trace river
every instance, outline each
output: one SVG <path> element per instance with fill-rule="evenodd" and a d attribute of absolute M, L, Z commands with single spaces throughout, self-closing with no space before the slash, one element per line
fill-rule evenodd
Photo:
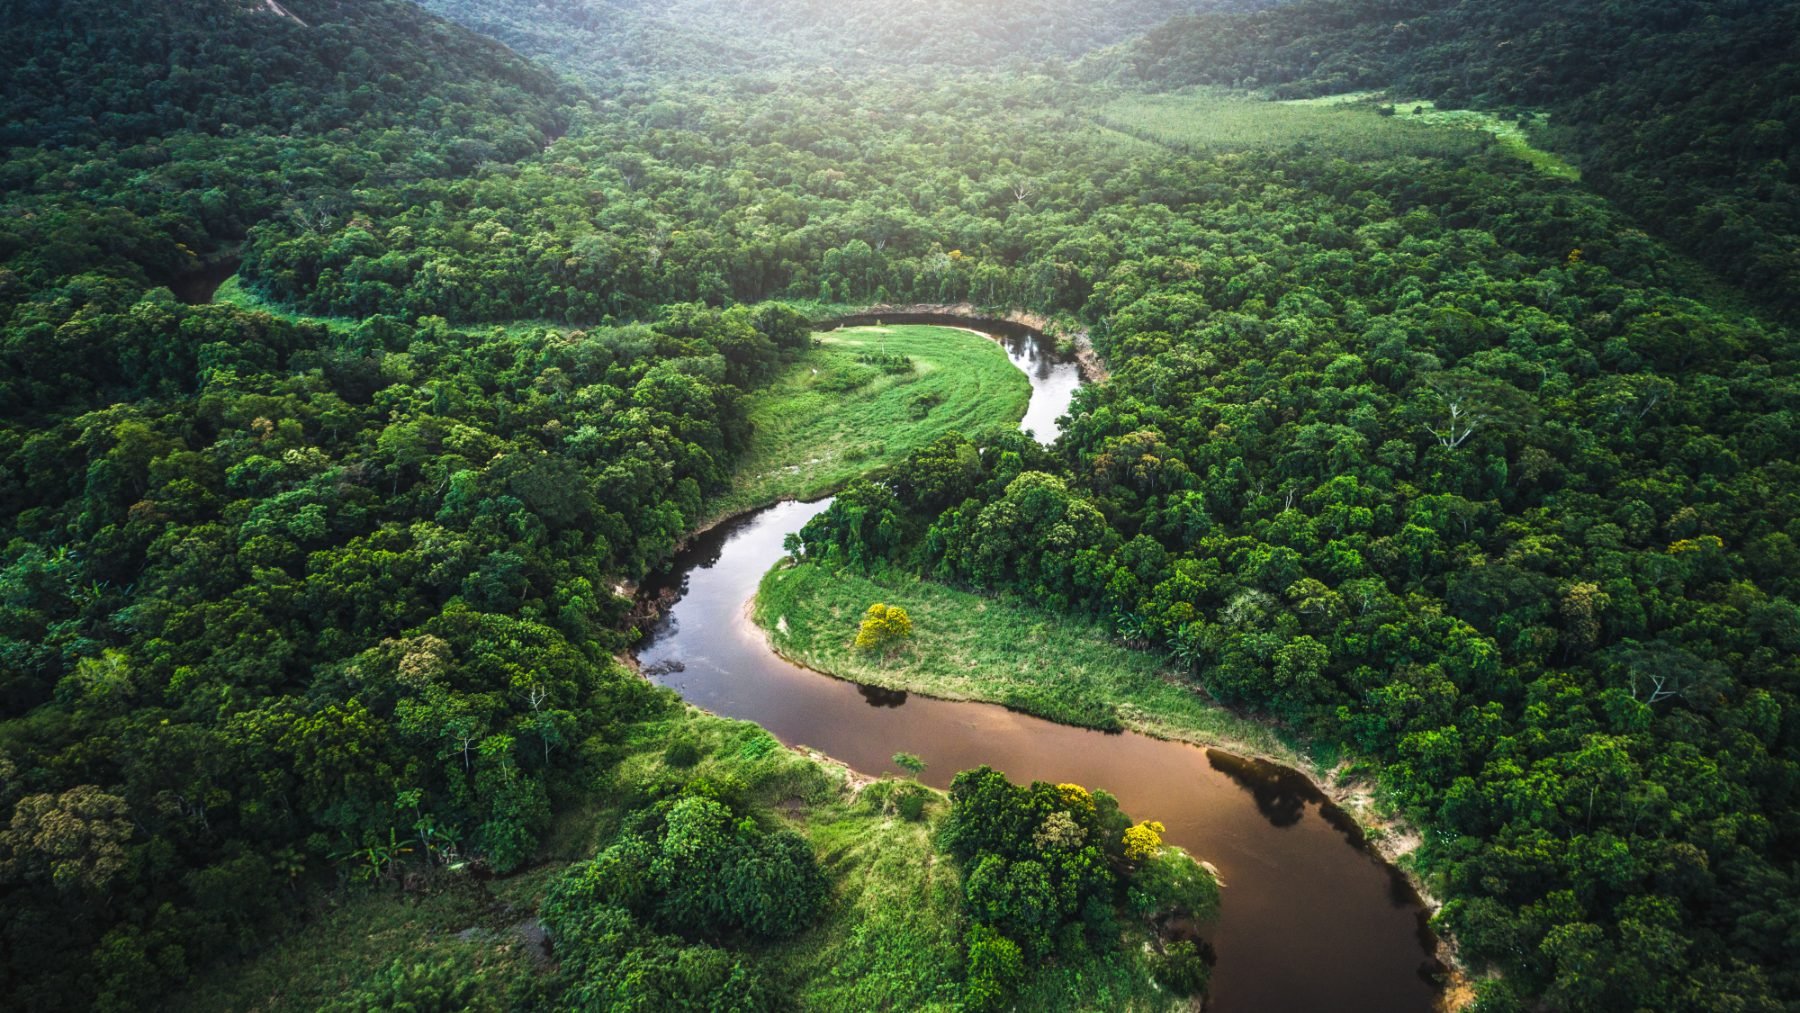
<path fill-rule="evenodd" d="M 756 722 L 790 745 L 808 745 L 871 775 L 894 771 L 892 754 L 907 750 L 928 762 L 922 779 L 941 788 L 960 770 L 987 763 L 1018 781 L 1072 782 L 1110 791 L 1133 818 L 1162 820 L 1167 840 L 1216 865 L 1225 884 L 1222 915 L 1207 934 L 1217 954 L 1209 1008 L 1226 1013 L 1276 1013 L 1329 1010 L 1344 1013 L 1426 1013 L 1436 1006 L 1434 945 L 1418 898 L 1398 872 L 1365 850 L 1354 827 L 1300 774 L 1275 765 L 1132 733 L 1110 734 L 1056 724 L 987 704 L 946 701 L 848 683 L 795 666 L 773 654 L 746 611 L 762 575 L 783 557 L 782 539 L 825 508 L 829 501 L 781 503 L 712 529 L 687 548 L 670 570 L 682 593 L 637 654 L 646 675 L 712 713 Z M 1001 341 L 1033 383 L 1033 398 L 1023 427 L 1048 441 L 1078 382 L 1071 366 L 1056 362 L 1029 338 L 1010 336 Z"/>

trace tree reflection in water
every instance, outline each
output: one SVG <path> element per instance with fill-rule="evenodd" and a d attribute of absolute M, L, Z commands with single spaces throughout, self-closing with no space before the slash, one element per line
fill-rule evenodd
<path fill-rule="evenodd" d="M 1326 798 L 1302 773 L 1265 761 L 1240 757 L 1217 750 L 1207 750 L 1209 765 L 1252 794 L 1257 810 L 1275 827 L 1288 827 L 1297 824 L 1305 814 L 1307 803 L 1325 804 Z"/>
<path fill-rule="evenodd" d="M 858 689 L 865 700 L 871 707 L 882 708 L 897 708 L 902 706 L 906 703 L 908 696 L 907 691 L 889 689 L 868 685 L 859 685 Z"/>

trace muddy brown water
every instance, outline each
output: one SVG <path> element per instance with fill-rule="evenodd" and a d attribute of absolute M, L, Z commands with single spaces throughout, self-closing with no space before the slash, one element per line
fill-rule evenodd
<path fill-rule="evenodd" d="M 1162 820 L 1166 839 L 1215 864 L 1225 885 L 1222 915 L 1205 932 L 1217 955 L 1209 1008 L 1227 1013 L 1338 1011 L 1342 1013 L 1425 1013 L 1436 1006 L 1434 945 L 1417 895 L 1396 871 L 1366 850 L 1354 826 L 1300 774 L 1273 764 L 1132 733 L 1112 734 L 1061 725 L 988 704 L 948 701 L 849 683 L 790 664 L 771 652 L 746 609 L 763 574 L 783 558 L 782 539 L 828 506 L 828 501 L 778 504 L 710 530 L 678 557 L 663 585 L 679 587 L 680 595 L 637 654 L 647 676 L 710 712 L 756 722 L 788 744 L 811 746 L 867 774 L 898 773 L 890 757 L 903 750 L 927 761 L 924 781 L 943 788 L 959 770 L 987 764 L 1020 781 L 1072 782 L 1110 791 L 1133 818 Z M 1041 408 L 1052 422 L 1063 411 L 1053 402 Z M 1033 376 L 1035 408 L 1041 380 Z"/>

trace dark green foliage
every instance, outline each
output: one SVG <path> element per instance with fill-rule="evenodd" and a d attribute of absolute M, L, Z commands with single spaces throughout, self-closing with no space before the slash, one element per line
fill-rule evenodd
<path fill-rule="evenodd" d="M 8 150 L 0 178 L 9 213 L 0 219 L 0 305 L 41 291 L 49 304 L 12 323 L 0 360 L 26 355 L 14 368 L 33 376 L 43 341 L 17 342 L 45 314 L 51 328 L 84 303 L 120 306 L 142 282 L 177 285 L 224 259 L 256 223 L 281 214 L 317 239 L 348 224 L 351 187 L 407 185 L 533 154 L 567 129 L 565 99 L 551 75 L 486 40 L 443 27 L 412 5 L 398 0 L 298 0 L 289 7 L 309 28 L 243 0 L 146 0 L 123 16 L 115 3 L 9 0 L 0 23 L 0 146 Z M 102 332 L 58 343 L 60 353 L 118 366 L 131 379 L 135 357 L 161 374 L 201 342 L 222 340 L 194 332 L 185 342 L 144 344 L 141 335 L 112 336 Z M 0 385 L 0 399 L 16 406 L 21 395 Z M 359 230 L 351 226 L 337 242 L 355 244 Z"/>
<path fill-rule="evenodd" d="M 683 739 L 672 742 L 665 751 L 664 762 L 672 767 L 681 768 L 691 767 L 700 760 L 701 754 L 697 745 L 690 740 Z"/>
<path fill-rule="evenodd" d="M 399 960 L 360 986 L 354 994 L 331 1004 L 327 1009 L 332 1013 L 452 1013 L 491 1008 L 479 995 L 480 975 L 471 973 L 454 959 L 445 959 L 433 962 L 410 962 Z"/>
<path fill-rule="evenodd" d="M 334 855 L 385 883 L 404 861 L 433 863 L 471 855 L 504 872 L 531 857 L 560 785 L 574 784 L 624 722 L 659 706 L 643 684 L 609 660 L 626 603 L 608 592 L 617 574 L 643 574 L 701 517 L 703 492 L 721 487 L 743 436 L 738 390 L 707 370 L 650 351 L 665 335 L 641 328 L 571 337 L 546 330 L 471 336 L 434 323 L 386 328 L 387 347 L 333 349 L 333 334 L 223 307 L 186 308 L 152 296 L 118 314 L 87 313 L 102 334 L 154 312 L 170 323 L 195 318 L 269 356 L 170 381 L 167 398 L 60 416 L 30 440 L 0 445 L 0 500 L 6 510 L 0 692 L 8 717 L 36 714 L 9 732 L 8 755 L 39 758 L 8 781 L 21 795 L 119 783 L 132 805 L 158 811 L 133 848 L 178 847 L 181 864 L 132 864 L 148 896 L 181 903 L 184 868 L 205 869 L 246 845 L 316 869 Z M 94 905 L 95 924 L 74 918 L 71 931 L 95 933 L 123 910 Z M 54 440 L 79 449 L 80 463 L 44 453 Z M 704 332 L 682 339 L 687 355 L 706 347 Z M 80 392 L 46 384 L 39 402 Z M 83 741 L 130 742 L 129 749 L 87 749 Z M 293 350 L 256 341 L 273 331 Z M 24 891 L 14 905 L 53 902 Z M 259 918 L 254 899 L 232 917 Z"/>
<path fill-rule="evenodd" d="M 560 965 L 552 1008 L 601 1011 L 629 1010 L 634 1011 L 691 1010 L 712 1013 L 756 1013 L 779 1008 L 777 995 L 749 958 L 703 943 L 693 943 L 646 929 L 624 908 L 595 904 L 558 905 L 554 896 L 545 904 L 545 922 L 555 941 Z"/>
<path fill-rule="evenodd" d="M 1159 983 L 1178 995 L 1198 995 L 1205 992 L 1210 976 L 1210 966 L 1193 941 L 1180 940 L 1168 944 L 1152 960 L 1152 971 Z"/>
<path fill-rule="evenodd" d="M 1170 849 L 1141 864 L 1127 861 L 1123 841 L 1130 822 L 1108 793 L 1040 782 L 1022 788 L 989 767 L 960 772 L 951 784 L 951 810 L 940 831 L 941 843 L 964 867 L 965 910 L 973 926 L 968 936 L 965 1001 L 971 1009 L 1000 1009 L 1022 978 L 1024 968 L 1056 956 L 1078 958 L 1091 946 L 1104 950 L 1118 945 L 1119 931 L 1114 912 L 1124 897 L 1140 916 L 1206 918 L 1216 913 L 1218 894 L 1212 877 L 1183 853 Z"/>
<path fill-rule="evenodd" d="M 1024 960 L 1018 945 L 991 927 L 979 924 L 971 927 L 967 935 L 967 970 L 963 996 L 963 1007 L 973 1013 L 1006 1009 L 1014 993 L 1025 978 Z"/>
<path fill-rule="evenodd" d="M 754 821 L 704 793 L 688 791 L 628 817 L 624 831 L 595 858 L 570 870 L 553 884 L 541 908 L 560 961 L 558 1008 L 631 1009 L 764 1010 L 778 1008 L 777 995 L 751 958 L 714 945 L 721 942 L 752 943 L 794 935 L 814 922 L 827 899 L 828 887 L 807 842 L 789 830 L 762 831 Z"/>
<path fill-rule="evenodd" d="M 1451 897 L 1438 922 L 1474 961 L 1504 967 L 1518 991 L 1578 1008 L 1699 1007 L 1712 981 L 1748 1008 L 1765 1008 L 1800 987 L 1786 935 L 1742 932 L 1740 921 L 1788 917 L 1797 761 L 1793 572 L 1796 472 L 1781 427 L 1796 388 L 1792 332 L 1673 294 L 1641 255 L 1586 240 L 1623 234 L 1622 223 L 1596 200 L 1491 163 L 1359 165 L 1292 155 L 1278 166 L 1290 189 L 1254 195 L 1230 183 L 1253 157 L 1194 162 L 1188 179 L 1218 184 L 1216 201 L 1168 223 L 1089 302 L 1113 378 L 1079 394 L 1055 461 L 1026 471 L 1005 447 L 987 449 L 952 506 L 906 493 L 941 482 L 942 450 L 922 454 L 883 477 L 893 499 L 881 524 L 906 536 L 883 560 L 1098 613 L 1128 641 L 1165 645 L 1215 697 L 1270 713 L 1313 736 L 1386 761 L 1383 778 L 1430 835 L 1419 859 Z M 871 546 L 867 531 L 825 513 L 805 532 L 808 555 Z M 1640 943 L 1652 937 L 1674 948 L 1653 970 Z M 1584 257 L 1571 258 L 1557 234 L 1582 237 Z"/>
<path fill-rule="evenodd" d="M 1220 903 L 1218 884 L 1212 875 L 1181 850 L 1169 848 L 1141 863 L 1135 868 L 1127 890 L 1128 906 L 1134 914 L 1151 918 L 1183 917 L 1208 918 L 1216 914 Z"/>
<path fill-rule="evenodd" d="M 548 53 L 605 41 L 582 65 L 594 95 L 396 0 L 288 2 L 306 28 L 250 2 L 12 3 L 0 4 L 7 155 L 0 184 L 0 994 L 29 1009 L 139 1007 L 210 962 L 253 952 L 326 880 L 390 886 L 408 871 L 478 860 L 500 872 L 529 863 L 556 804 L 595 783 L 626 724 L 665 705 L 610 657 L 627 642 L 628 606 L 611 589 L 654 568 L 703 517 L 749 438 L 740 399 L 808 342 L 805 316 L 760 298 L 963 301 L 1080 317 L 1113 375 L 1079 397 L 1060 444 L 948 437 L 846 491 L 796 547 L 849 566 L 900 566 L 1100 616 L 1125 641 L 1166 649 L 1214 695 L 1378 762 L 1387 791 L 1428 831 L 1418 859 L 1467 958 L 1505 971 L 1485 1008 L 1772 1009 L 1800 998 L 1795 912 L 1800 764 L 1795 335 L 1740 311 L 1641 230 L 1649 226 L 1779 311 L 1795 296 L 1794 4 L 1576 5 L 1306 0 L 1241 20 L 1181 22 L 1094 64 L 1164 86 L 1208 80 L 1306 94 L 1369 86 L 1554 113 L 1543 141 L 1578 156 L 1591 192 L 1461 144 L 1178 155 L 1116 141 L 1085 118 L 1089 95 L 1050 64 L 1041 73 L 813 72 L 793 63 L 907 35 L 884 59 L 992 63 L 994 46 L 1036 58 L 1118 36 L 1166 4 L 817 12 L 810 4 L 690 5 L 703 47 L 639 5 L 438 3 Z M 818 871 L 800 842 L 698 798 L 649 812 L 584 873 L 606 888 L 553 913 L 572 1006 L 762 1008 L 780 994 L 726 944 L 801 931 L 824 903 Z M 1027 961 L 1117 939 L 1119 910 L 1157 919 L 1203 899 L 1190 871 L 1146 862 L 1123 884 L 1117 814 L 975 775 L 945 827 L 986 930 L 970 935 L 970 1003 L 1005 1005 Z M 283 307 L 346 316 L 329 327 L 224 305 L 187 306 L 241 254 L 248 285 Z M 1036 841 L 1054 811 L 1099 834 L 1067 849 Z M 1172 989 L 1203 967 L 1174 944 L 1158 960 Z M 394 987 L 461 988 L 403 966 Z M 692 82 L 748 66 L 773 72 L 727 85 Z"/>
<path fill-rule="evenodd" d="M 727 477 L 746 436 L 737 383 L 755 383 L 807 339 L 805 319 L 785 308 L 672 307 L 659 328 L 462 332 L 435 318 L 377 316 L 329 328 L 224 305 L 186 306 L 148 285 L 175 282 L 271 216 L 363 250 L 346 198 L 356 187 L 403 187 L 539 152 L 567 114 L 549 77 L 502 50 L 396 3 L 288 5 L 310 28 L 241 3 L 177 5 L 12 5 L 4 31 L 9 132 L 41 146 L 8 154 L 0 280 L 0 704 L 5 806 L 32 799 L 120 798 L 130 833 L 92 835 L 93 854 L 54 864 L 30 824 L 4 843 L 6 937 L 0 987 L 34 1008 L 134 1006 L 214 959 L 245 954 L 289 915 L 307 884 L 338 876 L 386 888 L 414 870 L 474 860 L 504 872 L 532 858 L 556 798 L 587 782 L 624 724 L 663 705 L 610 659 L 628 603 L 609 590 L 665 558 Z M 61 884 L 90 880 L 112 889 L 76 894 Z"/>
<path fill-rule="evenodd" d="M 566 906 L 579 895 L 587 902 L 617 904 L 654 923 L 658 928 L 693 938 L 773 938 L 789 936 L 807 928 L 827 898 L 827 885 L 806 842 L 789 830 L 766 832 L 725 804 L 705 795 L 686 793 L 640 812 L 629 821 L 626 832 L 592 861 L 572 872 L 558 888 Z"/>
<path fill-rule="evenodd" d="M 1392 88 L 1398 98 L 1426 96 L 1450 105 L 1546 109 L 1556 125 L 1546 134 L 1559 150 L 1577 155 L 1585 180 L 1719 273 L 1791 316 L 1800 306 L 1800 72 L 1800 4 L 1734 2 L 1573 4 L 1542 0 L 1303 0 L 1259 12 L 1211 12 L 1173 21 L 1094 63 L 1090 69 L 1162 87 L 1201 83 L 1268 88 L 1283 96 L 1329 94 L 1369 88 Z"/>

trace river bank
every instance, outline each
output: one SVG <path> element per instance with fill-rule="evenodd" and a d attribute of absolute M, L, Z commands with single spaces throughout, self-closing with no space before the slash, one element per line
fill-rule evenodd
<path fill-rule="evenodd" d="M 1353 842 L 1383 860 L 1417 897 L 1428 917 L 1443 905 L 1406 860 L 1421 842 L 1419 831 L 1377 804 L 1375 780 L 1343 759 L 1324 761 L 1277 733 L 1267 719 L 1239 713 L 1205 696 L 1202 686 L 1168 668 L 1153 653 L 1119 646 L 1102 627 L 1083 619 L 1047 614 L 1023 604 L 958 590 L 905 574 L 860 575 L 787 560 L 768 572 L 740 614 L 767 650 L 799 667 L 856 685 L 941 700 L 992 704 L 1061 724 L 1103 731 L 1130 731 L 1155 739 L 1220 751 L 1248 765 L 1239 772 L 1262 779 L 1302 778 L 1306 788 L 1284 791 L 1308 796 Z M 873 656 L 856 650 L 852 641 L 861 610 L 875 600 L 906 607 L 914 622 L 914 641 L 894 655 Z M 1432 934 L 1429 940 L 1455 991 L 1463 973 L 1452 942 Z"/>
<path fill-rule="evenodd" d="M 1069 343 L 1072 361 L 1078 366 L 1084 383 L 1105 383 L 1110 374 L 1106 365 L 1093 348 L 1088 331 L 1083 328 L 1067 328 L 1045 315 L 1014 309 L 997 314 L 965 302 L 947 303 L 875 304 L 863 310 L 824 321 L 820 326 L 851 326 L 851 322 L 880 321 L 895 323 L 935 323 L 947 326 L 960 326 L 994 334 L 1015 335 L 1045 338 L 1053 351 L 1059 351 L 1064 340 Z"/>
<path fill-rule="evenodd" d="M 930 764 L 925 780 L 944 786 L 956 770 L 991 762 L 1018 779 L 1068 780 L 1115 790 L 1128 809 L 1169 824 L 1172 841 L 1220 865 L 1233 898 L 1255 897 L 1248 906 L 1229 904 L 1220 935 L 1219 1009 L 1317 1008 L 1382 1011 L 1438 1009 L 1463 994 L 1452 951 L 1427 928 L 1437 903 L 1400 864 L 1418 837 L 1383 816 L 1368 782 L 1341 777 L 1345 768 L 1305 756 L 1253 719 L 1230 716 L 1247 734 L 1225 734 L 1216 726 L 1152 715 L 1132 700 L 1151 684 L 1090 694 L 1114 706 L 1117 733 L 1079 727 L 1111 721 L 1056 724 L 1031 714 L 1072 717 L 986 687 L 962 687 L 963 702 L 935 697 L 945 687 L 893 680 L 849 681 L 794 663 L 747 614 L 760 580 L 785 554 L 781 539 L 827 505 L 788 501 L 748 514 L 734 512 L 695 537 L 674 572 L 644 589 L 672 606 L 637 654 L 643 674 L 710 713 L 754 721 L 806 756 L 830 759 L 864 775 L 893 773 L 893 752 L 916 752 Z M 1318 953 L 1334 953 L 1332 987 L 1297 982 L 1280 957 L 1298 938 Z M 1180 694 L 1191 705 L 1207 706 L 1186 682 L 1158 678 L 1155 691 Z M 936 311 L 958 307 L 889 307 L 878 312 Z M 971 327 L 967 318 L 934 325 Z"/>
<path fill-rule="evenodd" d="M 805 747 L 869 776 L 899 773 L 891 757 L 902 750 L 924 758 L 923 782 L 943 789 L 957 770 L 990 764 L 1016 779 L 1079 783 L 1112 791 L 1128 813 L 1166 823 L 1165 840 L 1215 864 L 1231 890 L 1212 941 L 1220 959 L 1214 977 L 1215 1010 L 1328 1009 L 1377 1013 L 1436 1010 L 1444 971 L 1426 927 L 1427 910 L 1395 869 L 1365 847 L 1360 831 L 1313 788 L 1313 780 L 1280 767 L 1129 731 L 1109 733 L 1054 723 L 993 704 L 951 701 L 838 680 L 790 663 L 767 649 L 761 630 L 745 618 L 745 606 L 768 569 L 784 556 L 783 540 L 828 504 L 786 502 L 717 529 L 688 549 L 666 581 L 684 591 L 636 654 L 646 676 L 709 713 L 755 722 L 790 747 Z M 1301 953 L 1318 974 L 1296 974 L 1295 958 Z"/>

